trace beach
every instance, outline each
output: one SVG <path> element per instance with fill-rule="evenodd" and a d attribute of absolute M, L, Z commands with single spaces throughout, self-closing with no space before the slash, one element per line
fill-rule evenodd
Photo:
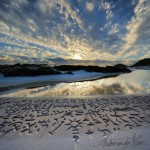
<path fill-rule="evenodd" d="M 150 29 L 150 0 L 46 0 L 0 0 L 0 150 L 150 150 Z"/>
<path fill-rule="evenodd" d="M 11 98 L 5 97 L 0 98 L 0 140 L 1 150 L 5 150 L 9 149 L 14 150 L 19 150 L 34 149 L 38 150 L 42 149 L 47 150 L 57 150 L 61 149 L 68 150 L 99 150 L 103 149 L 110 150 L 142 150 L 140 149 L 149 150 L 150 144 L 150 94 L 137 94 L 135 95 L 93 96 L 75 97 L 38 97 L 36 98 L 32 97 L 28 98 L 24 97 L 9 97 Z"/>

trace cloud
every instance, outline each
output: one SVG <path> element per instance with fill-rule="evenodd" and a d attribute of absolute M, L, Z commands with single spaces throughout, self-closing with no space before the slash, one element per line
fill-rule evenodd
<path fill-rule="evenodd" d="M 94 9 L 94 4 L 91 2 L 86 2 L 86 9 L 90 12 L 92 12 Z"/>
<path fill-rule="evenodd" d="M 41 60 L 45 59 L 45 61 L 49 62 L 48 58 L 60 58 L 64 59 L 66 63 L 72 60 L 76 63 L 80 63 L 73 59 L 75 55 L 79 55 L 83 61 L 81 63 L 88 60 L 90 62 L 98 62 L 97 60 L 107 61 L 108 59 L 111 61 L 116 62 L 127 59 L 128 62 L 142 58 L 148 55 L 149 45 L 150 40 L 149 33 L 150 22 L 149 9 L 149 0 L 139 0 L 138 3 L 133 0 L 121 1 L 112 1 L 104 0 L 100 1 L 72 0 L 65 1 L 63 0 L 56 1 L 42 0 L 18 0 L 14 1 L 10 0 L 1 0 L 0 11 L 0 54 L 11 58 L 12 54 L 21 58 L 22 56 L 31 58 L 31 54 L 38 59 Z"/>
<path fill-rule="evenodd" d="M 108 34 L 114 34 L 118 32 L 119 30 L 119 24 L 113 24 L 111 27 L 110 32 L 109 30 Z"/>
<path fill-rule="evenodd" d="M 35 32 L 39 29 L 38 28 L 35 22 L 33 22 L 35 21 L 31 19 L 27 19 L 27 22 L 30 30 L 33 30 L 31 31 Z"/>
<path fill-rule="evenodd" d="M 112 3 L 105 0 L 102 0 L 99 7 L 100 10 L 104 10 L 106 14 L 106 19 L 109 19 L 113 17 L 113 14 L 111 9 L 114 7 L 115 7 Z"/>
<path fill-rule="evenodd" d="M 37 64 L 35 63 L 40 64 L 47 64 L 48 63 L 50 65 L 54 65 L 54 63 L 49 61 L 44 60 L 40 58 L 41 59 L 37 58 L 33 58 L 35 57 L 30 58 L 27 56 L 28 57 L 24 56 L 18 56 L 20 57 L 13 55 L 9 55 L 11 54 L 3 56 L 0 55 L 0 64 L 9 64 L 24 63 L 28 63 L 35 64 L 33 63 Z"/>
<path fill-rule="evenodd" d="M 131 0 L 131 3 L 134 7 L 136 5 L 138 1 L 136 0 Z"/>
<path fill-rule="evenodd" d="M 48 12 L 48 14 L 52 14 L 52 9 L 54 8 L 55 4 L 56 3 L 52 3 L 54 2 L 48 0 L 44 0 L 40 1 L 38 0 L 36 3 L 38 9 L 42 14 L 46 15 Z"/>
<path fill-rule="evenodd" d="M 149 7 L 150 2 L 148 1 L 143 0 L 139 0 L 139 2 L 134 9 L 135 16 L 132 17 L 131 21 L 129 21 L 128 25 L 126 27 L 127 31 L 128 31 L 124 38 L 125 43 L 124 48 L 125 50 L 122 52 L 124 53 L 128 50 L 134 47 L 135 43 L 137 45 L 141 44 L 141 42 L 144 42 L 144 39 L 147 41 L 150 37 L 149 36 L 149 32 L 146 32 L 149 30 L 150 26 L 150 20 L 149 22 L 150 16 L 149 17 L 150 12 Z M 145 38 L 143 37 L 147 37 Z"/>
<path fill-rule="evenodd" d="M 15 8 L 19 9 L 23 6 L 28 4 L 28 1 L 26 0 L 14 0 L 16 1 L 12 1 L 10 2 L 12 7 Z M 6 1 L 7 1 L 8 0 L 6 0 Z"/>

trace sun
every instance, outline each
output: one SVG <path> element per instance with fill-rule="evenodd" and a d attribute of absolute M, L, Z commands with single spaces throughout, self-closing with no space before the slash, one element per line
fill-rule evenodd
<path fill-rule="evenodd" d="M 73 59 L 80 60 L 83 58 L 78 54 L 75 54 L 73 57 Z"/>

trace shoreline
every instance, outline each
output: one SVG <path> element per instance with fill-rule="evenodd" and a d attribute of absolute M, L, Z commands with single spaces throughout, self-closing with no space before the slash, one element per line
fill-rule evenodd
<path fill-rule="evenodd" d="M 25 83 L 16 85 L 0 87 L 0 95 L 1 93 L 2 92 L 11 91 L 12 89 L 15 90 L 21 88 L 26 89 L 30 89 L 40 87 L 51 85 L 51 84 L 54 85 L 61 83 L 67 83 L 80 82 L 93 81 L 101 79 L 109 78 L 118 76 L 119 75 L 121 74 L 117 74 L 113 75 L 106 75 L 104 76 L 96 77 L 89 79 L 78 80 L 66 81 L 61 80 L 63 81 L 48 81 L 50 80 L 46 81 L 39 82 Z"/>
<path fill-rule="evenodd" d="M 14 96 L 9 97 L 5 96 L 6 97 L 0 96 L 0 99 L 3 98 L 1 99 L 6 98 L 21 99 L 25 98 L 23 99 L 27 98 L 25 99 L 50 99 L 48 100 L 53 99 L 69 99 L 67 100 L 72 99 L 84 99 L 84 100 L 92 98 L 96 99 L 97 98 L 103 98 L 101 99 L 106 98 L 114 98 L 129 97 L 143 96 L 147 96 L 150 97 L 150 92 L 142 92 L 140 93 L 123 94 L 112 94 L 102 95 L 82 96 L 73 96 L 75 95 L 71 96 L 73 95 L 69 96 L 53 96 L 49 97 L 45 96 L 29 97 L 24 96 L 22 97 L 12 97 Z"/>

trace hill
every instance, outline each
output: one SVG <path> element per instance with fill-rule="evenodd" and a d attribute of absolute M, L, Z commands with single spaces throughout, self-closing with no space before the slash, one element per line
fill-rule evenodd
<path fill-rule="evenodd" d="M 133 65 L 131 66 L 150 66 L 150 58 L 146 58 L 144 59 L 143 59 L 139 61 Z"/>
<path fill-rule="evenodd" d="M 73 65 L 66 65 L 56 66 L 52 67 L 45 64 L 41 65 L 37 64 L 17 64 L 13 65 L 0 65 L 0 73 L 4 75 L 5 77 L 11 76 L 9 77 L 16 76 L 32 76 L 47 75 L 51 75 L 62 74 L 62 71 L 65 71 L 65 73 L 70 74 L 72 74 L 72 71 L 77 71 L 81 70 L 89 72 L 93 72 L 110 73 L 127 73 L 132 72 L 129 69 L 117 66 L 109 66 L 103 67 L 95 66 L 91 66 Z"/>

